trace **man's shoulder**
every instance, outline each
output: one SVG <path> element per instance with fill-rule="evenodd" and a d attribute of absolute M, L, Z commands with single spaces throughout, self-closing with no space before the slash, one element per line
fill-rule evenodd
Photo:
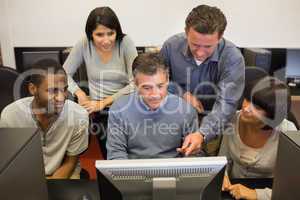
<path fill-rule="evenodd" d="M 174 103 L 178 103 L 179 102 L 184 101 L 184 99 L 177 95 L 170 93 L 168 93 L 167 98 L 168 98 L 168 102 L 172 104 Z"/>
<path fill-rule="evenodd" d="M 169 93 L 167 99 L 168 97 L 167 102 L 168 102 L 166 106 L 168 106 L 170 110 L 171 109 L 172 109 L 180 111 L 179 113 L 184 114 L 192 114 L 192 115 L 196 114 L 196 110 L 186 101 L 182 98 L 176 95 Z"/>
<path fill-rule="evenodd" d="M 124 111 L 129 109 L 127 108 L 133 108 L 132 103 L 133 105 L 136 98 L 136 93 L 134 92 L 126 95 L 124 95 L 122 96 L 116 100 L 114 102 L 110 108 L 111 111 L 116 110 L 118 110 L 122 108 L 124 109 Z"/>
<path fill-rule="evenodd" d="M 234 43 L 224 38 L 223 41 L 224 39 L 224 51 L 225 55 L 236 58 L 243 58 L 241 51 Z"/>
<path fill-rule="evenodd" d="M 65 103 L 65 104 L 64 108 L 68 110 L 67 111 L 68 115 L 72 113 L 74 117 L 79 118 L 88 118 L 88 113 L 83 107 L 76 103 L 70 100 L 66 100 Z"/>
<path fill-rule="evenodd" d="M 31 110 L 30 108 L 33 97 L 27 97 L 18 100 L 8 105 L 3 109 L 1 113 L 0 126 L 3 127 L 11 127 L 9 126 L 16 127 L 26 127 L 30 124 L 31 126 Z"/>
<path fill-rule="evenodd" d="M 176 34 L 170 37 L 164 42 L 164 47 L 165 45 L 169 46 L 176 47 L 181 45 L 186 42 L 186 37 L 185 33 L 180 33 Z"/>
<path fill-rule="evenodd" d="M 33 100 L 33 97 L 26 97 L 17 100 L 6 106 L 2 111 L 2 115 L 5 114 L 14 114 L 12 115 L 22 116 L 22 114 L 30 112 L 30 107 Z"/>

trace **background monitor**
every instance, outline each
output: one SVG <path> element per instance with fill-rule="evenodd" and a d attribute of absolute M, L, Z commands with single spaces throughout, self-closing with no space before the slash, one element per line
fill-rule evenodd
<path fill-rule="evenodd" d="M 3 200 L 13 199 L 48 200 L 48 195 L 44 167 L 40 135 L 36 131 L 36 129 L 24 128 L 0 128 L 0 177 L 0 199 Z"/>
<path fill-rule="evenodd" d="M 245 59 L 245 65 L 248 66 L 254 66 L 258 67 L 262 69 L 268 73 L 270 73 L 271 67 L 271 63 L 272 53 L 270 50 L 259 48 L 246 48 L 243 50 L 243 54 Z"/>
<path fill-rule="evenodd" d="M 31 68 L 34 64 L 43 59 L 49 59 L 53 60 L 62 65 L 63 65 L 68 56 L 72 49 L 73 48 L 63 47 L 16 47 L 14 48 L 16 64 L 16 68 L 19 73 L 21 73 Z M 85 91 L 86 94 L 89 94 L 87 73 L 84 61 L 79 67 L 76 72 L 73 76 L 74 81 L 78 83 L 81 89 Z M 25 92 L 24 96 L 28 96 L 28 92 Z M 25 88 L 27 87 L 26 85 Z"/>
<path fill-rule="evenodd" d="M 300 50 L 298 49 L 289 49 L 287 50 L 286 67 L 286 77 L 289 78 L 298 78 L 299 81 L 300 79 Z"/>
<path fill-rule="evenodd" d="M 58 63 L 60 63 L 60 55 L 59 51 L 39 51 L 35 52 L 34 51 L 30 52 L 23 52 L 23 66 L 25 69 L 29 68 L 36 63 L 41 60 L 45 59 L 49 59 L 54 60 Z"/>
<path fill-rule="evenodd" d="M 158 200 L 172 199 L 177 200 L 212 199 L 216 200 L 221 198 L 221 189 L 225 168 L 227 162 L 226 157 L 197 157 L 192 158 L 181 158 L 159 159 L 118 160 L 108 160 L 96 161 L 96 164 L 100 194 L 102 200 L 112 199 L 116 200 L 120 199 L 129 200 L 141 199 L 145 200 L 149 199 Z"/>
<path fill-rule="evenodd" d="M 54 60 L 58 63 L 63 64 L 63 51 L 67 48 L 63 47 L 16 47 L 14 48 L 16 64 L 16 68 L 19 73 L 21 73 L 32 67 L 32 65 L 39 61 L 43 59 L 50 59 Z"/>
<path fill-rule="evenodd" d="M 278 147 L 277 159 L 275 167 L 273 186 L 272 196 L 272 200 L 293 200 L 300 199 L 300 158 L 300 132 L 294 131 L 280 134 L 279 146 Z"/>

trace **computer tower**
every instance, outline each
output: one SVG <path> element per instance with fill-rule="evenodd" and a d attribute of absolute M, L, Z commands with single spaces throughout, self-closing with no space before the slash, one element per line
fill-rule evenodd
<path fill-rule="evenodd" d="M 0 200 L 48 200 L 48 194 L 45 176 L 43 159 L 40 135 L 36 131 L 35 129 L 23 128 L 0 128 L 0 193 Z"/>
<path fill-rule="evenodd" d="M 300 158 L 300 132 L 294 131 L 293 132 L 281 133 L 279 143 L 277 157 L 274 174 L 273 188 L 272 193 L 272 200 L 293 200 L 300 199 Z"/>

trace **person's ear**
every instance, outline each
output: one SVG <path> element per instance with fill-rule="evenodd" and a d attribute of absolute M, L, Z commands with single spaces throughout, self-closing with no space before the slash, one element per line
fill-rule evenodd
<path fill-rule="evenodd" d="M 223 37 L 223 32 L 221 35 L 219 32 L 218 36 L 219 34 L 218 43 L 219 43 Z"/>
<path fill-rule="evenodd" d="M 189 28 L 185 27 L 185 34 L 187 35 L 189 31 Z"/>
<path fill-rule="evenodd" d="M 138 80 L 136 76 L 134 79 L 134 84 L 137 89 L 138 87 Z"/>
<path fill-rule="evenodd" d="M 29 83 L 28 87 L 29 93 L 33 96 L 35 96 L 37 93 L 37 89 L 38 91 L 37 87 L 37 85 L 36 87 L 33 83 Z"/>

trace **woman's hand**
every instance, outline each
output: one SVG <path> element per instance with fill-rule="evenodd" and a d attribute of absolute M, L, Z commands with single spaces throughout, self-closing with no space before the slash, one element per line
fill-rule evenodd
<path fill-rule="evenodd" d="M 229 178 L 226 174 L 223 179 L 222 190 L 223 191 L 229 191 L 229 187 L 231 186 L 231 183 Z"/>
<path fill-rule="evenodd" d="M 90 101 L 90 99 L 85 93 L 85 92 L 80 89 L 76 91 L 75 94 L 77 96 L 78 102 L 79 105 L 83 106 L 83 102 L 84 103 L 88 101 Z"/>
<path fill-rule="evenodd" d="M 236 199 L 242 199 L 251 200 L 255 200 L 257 199 L 257 195 L 255 190 L 253 189 L 248 188 L 245 186 L 241 184 L 234 184 L 229 187 L 229 191 L 232 196 Z"/>
<path fill-rule="evenodd" d="M 106 106 L 106 104 L 104 100 L 99 101 L 91 100 L 91 101 L 89 100 L 87 101 L 86 101 L 81 104 L 88 112 L 90 114 L 94 112 L 102 111 Z"/>
<path fill-rule="evenodd" d="M 102 111 L 104 108 L 112 104 L 113 100 L 113 98 L 112 97 L 108 97 L 102 100 L 96 101 L 98 100 L 89 100 L 85 101 L 81 104 L 89 113 L 90 114 L 94 112 Z"/>

